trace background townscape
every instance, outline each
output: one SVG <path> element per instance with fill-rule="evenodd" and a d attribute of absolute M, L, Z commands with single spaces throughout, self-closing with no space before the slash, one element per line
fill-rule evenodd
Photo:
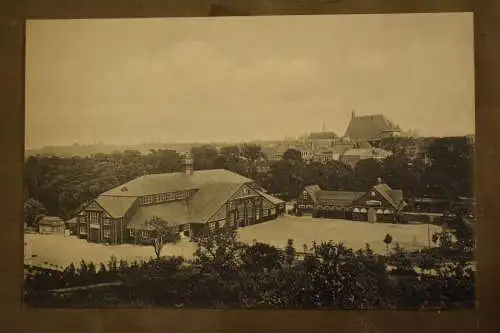
<path fill-rule="evenodd" d="M 272 17 L 164 19 L 30 20 L 26 28 L 25 150 L 24 170 L 24 303 L 26 307 L 57 308 L 119 307 L 347 309 L 450 309 L 475 307 L 476 264 L 475 251 L 476 204 L 475 200 L 474 61 L 472 15 L 465 13 L 435 14 L 278 16 Z"/>
<path fill-rule="evenodd" d="M 434 138 L 410 136 L 381 115 L 358 117 L 354 115 L 345 136 L 339 137 L 331 132 L 311 133 L 297 140 L 219 145 L 183 145 L 180 153 L 167 144 L 146 150 L 147 145 L 108 153 L 81 153 L 102 147 L 76 146 L 28 153 L 25 164 L 26 291 L 26 304 L 34 306 L 158 306 L 225 307 L 428 308 L 469 307 L 474 305 L 474 263 L 473 136 Z M 76 215 L 87 204 L 102 193 L 143 175 L 182 172 L 185 151 L 191 152 L 194 164 L 193 175 L 202 170 L 224 169 L 252 179 L 267 193 L 286 202 L 286 211 L 279 212 L 275 220 L 239 228 L 219 226 L 188 237 L 164 237 L 166 246 L 155 255 L 157 234 L 139 245 L 117 245 L 113 251 L 105 251 L 106 245 L 84 245 L 77 237 Z M 391 188 L 401 190 L 406 204 L 391 220 L 374 223 L 319 216 L 318 211 L 305 209 L 302 190 L 315 184 L 328 193 L 365 192 L 381 181 Z M 371 124 L 363 134 L 359 124 L 377 118 L 383 120 L 379 126 Z M 48 242 L 61 242 L 52 254 Z M 61 252 L 74 252 L 68 260 Z"/>

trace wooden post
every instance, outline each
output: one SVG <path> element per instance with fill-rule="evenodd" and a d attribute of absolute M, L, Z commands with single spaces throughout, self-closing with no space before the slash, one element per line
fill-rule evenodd
<path fill-rule="evenodd" d="M 428 246 L 429 250 L 431 248 L 430 233 L 430 223 L 428 223 L 427 231 L 428 241 Z"/>

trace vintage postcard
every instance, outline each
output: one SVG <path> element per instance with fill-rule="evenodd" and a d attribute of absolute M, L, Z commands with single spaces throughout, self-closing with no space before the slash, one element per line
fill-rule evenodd
<path fill-rule="evenodd" d="M 392 14 L 195 18 L 29 20 L 26 27 L 25 144 L 24 177 L 24 306 L 40 308 L 152 307 L 167 308 L 414 309 L 475 308 L 475 197 L 474 170 L 475 124 L 473 18 L 471 13 L 444 13 L 436 14 Z"/>

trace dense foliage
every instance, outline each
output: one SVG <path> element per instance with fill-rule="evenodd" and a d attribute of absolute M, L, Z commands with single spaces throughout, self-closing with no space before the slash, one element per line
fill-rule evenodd
<path fill-rule="evenodd" d="M 261 185 L 272 193 L 280 193 L 284 199 L 295 199 L 305 185 L 316 184 L 327 190 L 340 190 L 363 191 L 375 183 L 378 177 L 383 178 L 391 187 L 403 190 L 406 197 L 433 195 L 446 198 L 469 197 L 473 196 L 473 159 L 472 148 L 464 138 L 444 138 L 434 140 L 428 149 L 429 160 L 433 163 L 426 165 L 421 160 L 411 161 L 396 144 L 386 148 L 394 149 L 394 155 L 381 162 L 370 159 L 360 161 L 354 169 L 338 161 L 332 161 L 326 164 L 316 163 L 307 164 L 303 162 L 299 151 L 288 150 L 282 160 L 271 163 L 268 172 L 259 172 L 255 166 L 257 162 L 264 157 L 261 147 L 251 144 L 224 147 L 218 150 L 210 146 L 204 146 L 192 148 L 195 170 L 224 168 L 257 180 Z M 71 218 L 80 205 L 94 198 L 101 193 L 144 174 L 181 171 L 180 157 L 174 150 L 151 150 L 148 155 L 132 150 L 107 154 L 97 154 L 86 157 L 64 157 L 30 156 L 26 159 L 24 174 L 25 202 L 32 199 L 25 207 L 26 220 L 31 224 L 36 224 L 39 215 L 47 214 L 60 216 L 66 219 Z"/>
<path fill-rule="evenodd" d="M 192 262 L 178 257 L 152 259 L 147 262 L 119 262 L 114 258 L 96 268 L 95 264 L 82 261 L 77 269 L 73 264 L 60 273 L 38 273 L 28 277 L 25 286 L 25 300 L 28 306 L 41 307 L 135 307 L 140 306 L 234 308 L 296 308 L 355 309 L 387 308 L 392 309 L 415 309 L 473 307 L 475 279 L 464 253 L 471 251 L 470 247 L 444 242 L 434 249 L 417 253 L 408 253 L 396 244 L 389 257 L 374 254 L 370 247 L 354 251 L 342 245 L 329 242 L 314 245 L 302 253 L 296 252 L 291 239 L 283 250 L 261 243 L 249 245 L 239 242 L 235 230 L 227 228 L 208 230 L 197 239 L 198 249 Z M 81 290 L 77 286 L 87 286 Z"/>

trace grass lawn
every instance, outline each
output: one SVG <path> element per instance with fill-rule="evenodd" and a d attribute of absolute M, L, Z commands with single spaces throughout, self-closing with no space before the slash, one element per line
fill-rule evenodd
<path fill-rule="evenodd" d="M 240 229 L 240 237 L 242 241 L 251 242 L 255 239 L 260 242 L 264 242 L 281 248 L 285 247 L 288 239 L 293 239 L 296 251 L 302 251 L 304 243 L 310 247 L 314 241 L 319 242 L 324 241 L 343 242 L 345 246 L 355 249 L 364 248 L 367 242 L 375 253 L 386 254 L 386 246 L 383 242 L 385 235 L 389 233 L 393 239 L 392 246 L 397 242 L 408 251 L 428 247 L 428 224 L 399 224 L 379 223 L 357 222 L 348 220 L 328 219 L 321 219 L 304 216 L 298 217 L 286 215 L 275 220 Z M 439 226 L 429 225 L 431 238 L 433 233 L 441 230 Z"/>
<path fill-rule="evenodd" d="M 240 240 L 251 244 L 254 240 L 264 242 L 281 248 L 285 247 L 288 239 L 293 239 L 297 251 L 302 251 L 304 244 L 311 246 L 313 242 L 329 241 L 342 242 L 348 247 L 355 249 L 363 248 L 367 242 L 376 253 L 386 254 L 386 245 L 382 242 L 387 232 L 393 237 L 393 245 L 397 242 L 403 247 L 409 250 L 414 250 L 428 246 L 428 226 L 424 224 L 416 225 L 402 225 L 378 223 L 356 222 L 346 220 L 318 219 L 307 217 L 284 216 L 275 220 L 239 229 Z M 25 234 L 26 250 L 27 256 L 38 255 L 33 259 L 37 264 L 46 261 L 54 265 L 65 267 L 71 263 L 79 264 L 80 260 L 91 261 L 95 263 L 107 262 L 113 254 L 118 260 L 125 259 L 130 262 L 136 260 L 147 260 L 154 255 L 153 246 L 115 245 L 106 245 L 91 243 L 73 236 L 66 237 L 58 235 Z M 176 244 L 167 244 L 162 251 L 162 255 L 173 255 L 191 258 L 196 248 L 195 244 L 186 241 L 182 241 Z M 434 232 L 441 229 L 431 224 L 430 231 L 431 238 Z"/>

